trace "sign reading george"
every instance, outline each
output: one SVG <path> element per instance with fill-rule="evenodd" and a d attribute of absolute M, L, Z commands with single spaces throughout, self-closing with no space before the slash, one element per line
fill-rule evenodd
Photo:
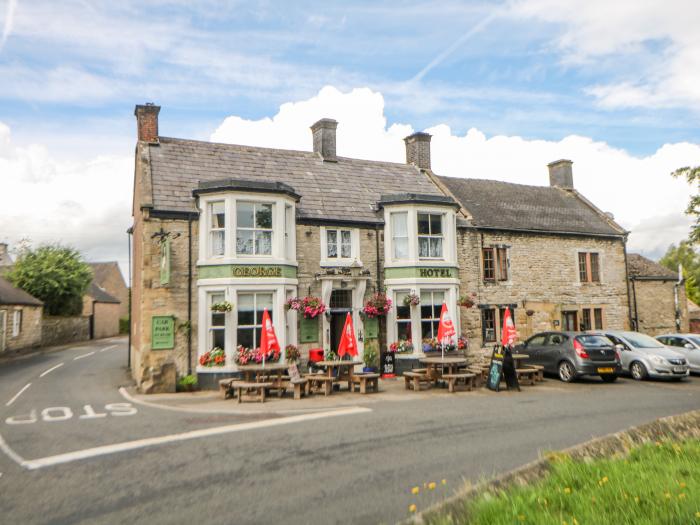
<path fill-rule="evenodd" d="M 234 277 L 282 277 L 282 268 L 278 266 L 240 266 L 238 267 L 234 267 L 232 272 Z"/>
<path fill-rule="evenodd" d="M 151 337 L 152 343 L 151 347 L 153 350 L 170 349 L 174 348 L 174 316 L 152 316 L 152 332 Z"/>
<path fill-rule="evenodd" d="M 300 321 L 300 343 L 309 343 L 318 342 L 318 318 L 313 318 L 309 319 L 302 317 Z"/>

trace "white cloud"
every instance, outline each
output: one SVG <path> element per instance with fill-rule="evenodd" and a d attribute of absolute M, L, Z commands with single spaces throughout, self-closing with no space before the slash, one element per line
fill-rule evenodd
<path fill-rule="evenodd" d="M 608 84 L 591 86 L 589 93 L 597 97 L 602 107 L 696 107 L 700 101 L 700 33 L 697 26 L 700 6 L 696 0 L 641 1 L 637 0 L 586 0 L 516 0 L 512 5 L 512 15 L 518 17 L 531 17 L 563 26 L 561 34 L 554 31 L 554 42 L 563 53 L 565 62 L 584 66 L 607 57 L 616 57 L 615 68 L 623 78 Z"/>
<path fill-rule="evenodd" d="M 670 173 L 677 167 L 700 164 L 700 146 L 684 143 L 662 145 L 652 156 L 636 157 L 622 150 L 586 137 L 571 135 L 559 141 L 529 140 L 514 136 L 499 136 L 487 137 L 478 129 L 471 129 L 463 136 L 453 135 L 448 125 L 438 124 L 426 130 L 432 134 L 432 168 L 441 175 L 491 179 L 534 185 L 548 185 L 547 163 L 562 158 L 574 160 L 574 180 L 576 188 L 603 210 L 611 212 L 624 227 L 632 231 L 629 244 L 631 250 L 642 251 L 656 256 L 672 242 L 677 242 L 688 234 L 689 219 L 683 214 L 691 189 L 683 180 L 671 178 Z M 213 141 L 302 150 L 311 150 L 310 125 L 320 118 L 329 117 L 339 121 L 337 141 L 338 155 L 399 162 L 405 161 L 404 146 L 401 139 L 414 131 L 410 125 L 402 124 L 387 125 L 382 94 L 364 88 L 342 93 L 333 87 L 325 87 L 312 99 L 282 105 L 275 117 L 252 121 L 233 116 L 228 117 L 211 136 Z"/>
<path fill-rule="evenodd" d="M 13 30 L 14 26 L 14 19 L 15 13 L 17 6 L 17 0 L 8 0 L 4 18 L 2 35 L 0 37 L 0 52 Z"/>
<path fill-rule="evenodd" d="M 0 240 L 14 245 L 23 238 L 28 238 L 35 244 L 60 241 L 78 248 L 90 260 L 118 260 L 126 268 L 126 230 L 131 223 L 130 212 L 133 165 L 133 157 L 99 156 L 79 162 L 57 162 L 45 147 L 38 145 L 19 147 L 12 142 L 9 126 L 0 123 L 0 211 Z"/>

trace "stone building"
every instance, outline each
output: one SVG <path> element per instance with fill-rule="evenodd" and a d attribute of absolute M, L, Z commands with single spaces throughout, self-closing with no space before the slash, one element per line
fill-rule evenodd
<path fill-rule="evenodd" d="M 414 359 L 421 355 L 422 340 L 435 338 L 442 303 L 452 312 L 459 311 L 460 295 L 474 293 L 476 309 L 461 308 L 461 315 L 453 315 L 456 331 L 468 335 L 477 347 L 498 334 L 499 306 L 514 305 L 520 333 L 573 323 L 622 329 L 628 322 L 624 252 L 625 232 L 578 194 L 572 187 L 537 188 L 506 185 L 512 195 L 525 197 L 509 206 L 500 205 L 489 181 L 475 181 L 475 186 L 462 192 L 456 179 L 437 177 L 430 168 L 430 135 L 418 132 L 405 139 L 407 164 L 350 159 L 336 155 L 336 122 L 325 118 L 311 126 L 310 151 L 292 151 L 160 137 L 158 133 L 159 106 L 147 104 L 135 107 L 138 128 L 133 209 L 132 372 L 144 391 L 158 391 L 172 386 L 164 371 L 175 369 L 178 374 L 197 373 L 203 385 L 237 370 L 234 359 L 238 345 L 254 347 L 258 345 L 263 308 L 269 311 L 282 346 L 295 343 L 305 355 L 311 348 L 336 349 L 346 314 L 351 312 L 360 346 L 411 339 L 415 350 L 401 359 Z M 378 291 L 385 291 L 395 304 L 383 322 L 367 319 L 360 313 L 366 300 Z M 289 298 L 318 296 L 330 309 L 312 320 L 284 307 Z M 225 349 L 225 366 L 203 367 L 198 359 L 214 346 Z M 487 219 L 486 209 L 511 218 L 507 223 Z M 231 312 L 214 312 L 211 305 L 230 302 Z M 484 257 L 489 258 L 494 277 L 485 276 Z M 469 201 L 477 189 L 484 203 Z M 408 295 L 421 303 L 413 306 L 404 303 Z M 530 215 L 519 224 L 517 217 L 530 210 Z M 540 215 L 548 217 L 544 226 L 537 222 Z"/>
<path fill-rule="evenodd" d="M 632 325 L 638 331 L 652 335 L 674 332 L 689 332 L 688 308 L 685 290 L 684 281 L 679 281 L 677 273 L 649 259 L 638 254 L 629 254 L 628 261 L 629 283 L 629 294 L 631 302 L 631 311 Z"/>
<path fill-rule="evenodd" d="M 0 277 L 0 356 L 6 353 L 34 347 L 40 346 L 42 338 L 42 323 L 43 303 L 28 293 L 13 286 L 6 278 Z"/>
<path fill-rule="evenodd" d="M 96 283 L 96 279 L 93 279 L 83 297 L 83 304 L 82 315 L 88 317 L 90 325 L 89 332 L 90 339 L 98 339 L 115 336 L 119 334 L 119 322 L 121 310 L 121 304 L 120 300 L 114 297 Z"/>
<path fill-rule="evenodd" d="M 118 318 L 127 318 L 129 313 L 129 308 L 128 304 L 129 296 L 129 290 L 116 260 L 108 262 L 96 262 L 88 263 L 93 271 L 93 283 L 101 289 L 119 302 Z"/>
<path fill-rule="evenodd" d="M 689 326 L 689 333 L 700 333 L 700 307 L 689 299 L 688 298 L 687 303 Z"/>

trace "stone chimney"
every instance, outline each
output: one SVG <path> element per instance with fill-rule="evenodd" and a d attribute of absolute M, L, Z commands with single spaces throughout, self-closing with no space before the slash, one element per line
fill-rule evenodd
<path fill-rule="evenodd" d="M 406 163 L 414 165 L 421 169 L 430 170 L 431 168 L 430 144 L 431 138 L 430 134 L 423 132 L 417 132 L 405 138 L 404 139 L 406 150 Z"/>
<path fill-rule="evenodd" d="M 152 103 L 147 103 L 143 105 L 136 105 L 134 113 L 137 119 L 138 140 L 153 143 L 158 141 L 158 115 L 160 110 L 160 106 L 157 106 Z"/>
<path fill-rule="evenodd" d="M 574 189 L 572 167 L 572 161 L 570 160 L 563 159 L 552 162 L 548 164 L 550 182 L 550 186 L 555 187 L 559 187 L 565 189 Z"/>
<path fill-rule="evenodd" d="M 0 266 L 8 266 L 14 264 L 9 254 L 8 249 L 8 243 L 0 243 Z"/>
<path fill-rule="evenodd" d="M 321 156 L 324 161 L 337 162 L 336 151 L 336 131 L 338 123 L 335 119 L 323 118 L 311 126 L 313 138 L 313 151 Z"/>

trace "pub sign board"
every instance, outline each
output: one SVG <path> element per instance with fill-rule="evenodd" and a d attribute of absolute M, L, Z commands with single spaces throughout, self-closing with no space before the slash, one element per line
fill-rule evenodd
<path fill-rule="evenodd" d="M 318 342 L 318 333 L 319 329 L 318 324 L 318 318 L 306 318 L 302 317 L 300 321 L 300 343 L 313 343 Z"/>
<path fill-rule="evenodd" d="M 173 349 L 175 336 L 174 317 L 172 316 L 153 316 L 152 321 L 151 348 L 154 350 L 160 350 Z"/>
<path fill-rule="evenodd" d="M 501 345 L 495 345 L 493 351 L 487 379 L 487 388 L 498 393 L 503 372 L 503 364 L 504 354 Z"/>
<path fill-rule="evenodd" d="M 379 322 L 378 318 L 374 317 L 375 318 L 366 318 L 364 321 L 365 339 L 378 339 L 379 335 Z"/>

